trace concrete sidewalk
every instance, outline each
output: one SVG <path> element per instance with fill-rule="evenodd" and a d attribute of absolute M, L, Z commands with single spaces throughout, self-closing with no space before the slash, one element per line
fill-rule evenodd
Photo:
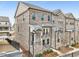
<path fill-rule="evenodd" d="M 0 53 L 0 57 L 21 57 L 21 54 L 19 50 L 15 50 L 17 51 L 5 52 Z"/>

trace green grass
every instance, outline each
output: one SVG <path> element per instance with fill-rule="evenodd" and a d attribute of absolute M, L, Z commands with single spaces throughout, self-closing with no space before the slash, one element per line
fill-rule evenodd
<path fill-rule="evenodd" d="M 43 54 L 41 53 L 34 55 L 37 57 L 42 57 Z"/>
<path fill-rule="evenodd" d="M 0 45 L 3 44 L 8 44 L 8 42 L 4 41 L 0 41 Z"/>

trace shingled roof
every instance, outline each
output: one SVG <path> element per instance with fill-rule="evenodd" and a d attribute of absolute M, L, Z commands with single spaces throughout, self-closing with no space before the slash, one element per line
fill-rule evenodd
<path fill-rule="evenodd" d="M 55 9 L 57 10 L 53 10 L 52 13 L 55 15 L 59 15 L 63 12 L 59 9 Z"/>
<path fill-rule="evenodd" d="M 74 18 L 73 14 L 71 13 L 66 13 L 65 16 L 69 18 Z"/>
<path fill-rule="evenodd" d="M 34 8 L 35 9 L 46 11 L 50 12 L 50 11 L 41 7 L 28 3 L 22 2 L 20 2 L 26 5 L 30 8 Z"/>
<path fill-rule="evenodd" d="M 0 16 L 0 22 L 9 22 L 9 18 L 4 16 Z"/>

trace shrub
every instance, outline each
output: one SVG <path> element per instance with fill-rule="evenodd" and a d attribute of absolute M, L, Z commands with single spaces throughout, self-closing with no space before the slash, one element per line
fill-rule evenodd
<path fill-rule="evenodd" d="M 53 50 L 51 49 L 49 49 L 43 52 L 43 54 L 45 54 L 53 52 Z"/>
<path fill-rule="evenodd" d="M 42 57 L 42 54 L 40 53 L 38 54 L 34 55 L 37 57 Z"/>
<path fill-rule="evenodd" d="M 43 54 L 47 54 L 47 51 L 43 51 Z"/>
<path fill-rule="evenodd" d="M 73 46 L 75 46 L 75 44 L 70 45 Z"/>
<path fill-rule="evenodd" d="M 50 49 L 49 48 L 48 53 L 53 52 L 53 51 L 54 50 Z"/>
<path fill-rule="evenodd" d="M 78 43 L 79 42 L 75 43 L 78 44 Z"/>

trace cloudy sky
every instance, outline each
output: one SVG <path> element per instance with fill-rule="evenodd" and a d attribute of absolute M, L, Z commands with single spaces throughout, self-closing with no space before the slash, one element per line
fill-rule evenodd
<path fill-rule="evenodd" d="M 39 6 L 52 11 L 56 9 L 60 9 L 65 13 L 69 13 L 69 12 L 73 13 L 76 18 L 79 18 L 79 1 L 74 1 L 76 2 L 72 1 L 73 2 L 70 1 L 66 2 L 68 1 L 64 2 L 66 1 L 49 1 L 51 2 L 47 1 L 38 1 L 40 2 L 36 1 L 38 2 L 34 1 L 24 1 L 38 6 Z M 8 16 L 9 18 L 11 23 L 13 24 L 15 20 L 14 17 L 16 9 L 18 2 L 19 1 L 1 1 L 0 4 L 0 16 Z"/>

